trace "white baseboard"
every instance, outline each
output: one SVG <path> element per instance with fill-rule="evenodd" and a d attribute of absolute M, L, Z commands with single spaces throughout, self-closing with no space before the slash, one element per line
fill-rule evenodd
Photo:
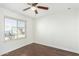
<path fill-rule="evenodd" d="M 56 46 L 49 44 L 42 42 L 33 42 L 39 44 L 40 44 L 51 47 L 58 48 L 59 49 L 68 51 L 79 54 L 79 51 L 76 51 L 70 50 L 66 48 Z"/>
<path fill-rule="evenodd" d="M 29 44 L 34 43 L 32 42 L 25 44 L 17 46 L 17 47 L 11 49 L 11 48 L 8 50 L 3 50 L 1 51 L 0 56 L 7 53 L 20 48 Z"/>

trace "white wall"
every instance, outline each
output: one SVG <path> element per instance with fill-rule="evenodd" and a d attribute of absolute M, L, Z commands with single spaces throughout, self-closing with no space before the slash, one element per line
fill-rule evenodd
<path fill-rule="evenodd" d="M 21 47 L 31 43 L 33 42 L 33 19 L 23 15 L 10 10 L 4 8 L 0 8 L 0 55 L 4 54 L 5 53 L 13 50 Z M 7 16 L 18 19 L 27 20 L 26 25 L 26 32 L 27 38 L 23 39 L 13 40 L 8 41 L 4 41 L 4 17 Z"/>
<path fill-rule="evenodd" d="M 74 9 L 69 10 L 65 9 L 67 10 L 59 10 L 61 11 L 57 10 L 53 12 L 55 13 L 52 13 L 52 14 L 42 18 L 38 19 L 36 19 L 36 27 L 35 38 L 35 42 L 38 43 L 49 46 L 54 47 L 61 49 L 62 49 L 74 52 L 79 53 L 79 11 L 78 11 Z"/>

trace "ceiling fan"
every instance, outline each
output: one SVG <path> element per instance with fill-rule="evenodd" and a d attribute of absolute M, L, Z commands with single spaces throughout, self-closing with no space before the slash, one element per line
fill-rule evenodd
<path fill-rule="evenodd" d="M 38 14 L 37 8 L 38 9 L 48 10 L 48 7 L 42 6 L 37 6 L 38 3 L 26 3 L 32 7 L 29 7 L 22 10 L 25 11 L 31 9 L 36 13 L 34 14 Z"/>

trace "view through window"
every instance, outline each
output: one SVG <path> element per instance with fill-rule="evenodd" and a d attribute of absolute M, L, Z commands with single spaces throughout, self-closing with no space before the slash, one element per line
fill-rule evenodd
<path fill-rule="evenodd" d="M 9 40 L 21 38 L 25 38 L 25 22 L 23 21 L 10 18 L 5 18 L 5 40 Z"/>

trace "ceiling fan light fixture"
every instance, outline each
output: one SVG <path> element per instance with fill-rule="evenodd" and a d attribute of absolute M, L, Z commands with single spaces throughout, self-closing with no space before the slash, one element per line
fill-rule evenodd
<path fill-rule="evenodd" d="M 38 9 L 37 8 L 33 6 L 33 7 L 30 8 L 34 11 Z"/>
<path fill-rule="evenodd" d="M 38 14 L 38 9 L 46 10 L 50 9 L 49 8 L 45 6 L 41 6 L 37 5 L 39 3 L 26 3 L 32 7 L 29 7 L 22 10 L 25 11 L 30 9 L 36 13 L 34 14 Z"/>

